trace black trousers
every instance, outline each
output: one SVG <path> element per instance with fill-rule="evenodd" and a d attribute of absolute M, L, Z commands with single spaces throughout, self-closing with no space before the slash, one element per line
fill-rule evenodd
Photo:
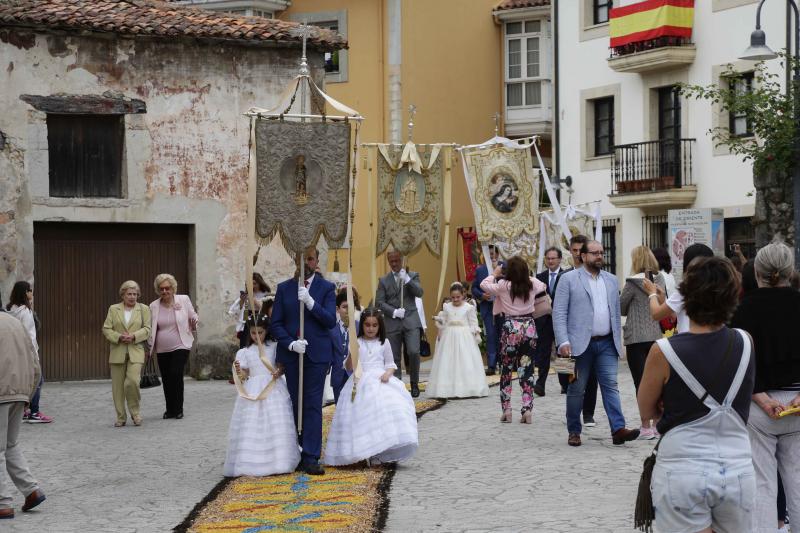
<path fill-rule="evenodd" d="M 538 339 L 537 340 L 535 360 L 535 365 L 538 370 L 538 376 L 535 385 L 544 390 L 551 363 L 551 357 L 552 347 L 554 340 L 554 334 L 551 315 L 545 315 L 535 320 Z"/>
<path fill-rule="evenodd" d="M 183 349 L 170 352 L 162 353 L 157 353 L 159 369 L 161 376 L 166 406 L 166 412 L 168 416 L 174 416 L 183 413 L 184 391 L 184 368 L 188 358 L 189 350 Z"/>
<path fill-rule="evenodd" d="M 586 386 L 582 411 L 584 420 L 593 419 L 597 401 L 598 384 L 597 378 L 593 368 L 592 374 L 589 379 Z M 564 390 L 569 386 L 569 375 L 565 374 L 558 374 L 559 383 Z"/>
<path fill-rule="evenodd" d="M 634 383 L 637 396 L 643 374 L 646 361 L 649 351 L 652 346 L 654 341 L 649 342 L 635 343 L 626 346 L 626 351 L 628 364 Z"/>

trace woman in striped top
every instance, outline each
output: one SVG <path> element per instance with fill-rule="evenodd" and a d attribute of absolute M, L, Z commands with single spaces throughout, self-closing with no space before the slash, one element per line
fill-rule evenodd
<path fill-rule="evenodd" d="M 789 286 L 794 270 L 793 251 L 783 243 L 773 243 L 759 250 L 755 262 L 755 271 L 759 288 L 746 294 L 732 320 L 732 326 L 744 329 L 753 336 L 756 361 L 755 384 L 748 425 L 757 484 L 753 526 L 756 531 L 774 531 L 778 522 L 775 502 L 778 488 L 777 472 L 780 472 L 788 501 L 788 511 L 800 517 L 800 475 L 796 466 L 800 460 L 800 415 L 779 416 L 787 409 L 800 406 L 800 345 L 796 330 L 800 309 L 800 293 Z"/>

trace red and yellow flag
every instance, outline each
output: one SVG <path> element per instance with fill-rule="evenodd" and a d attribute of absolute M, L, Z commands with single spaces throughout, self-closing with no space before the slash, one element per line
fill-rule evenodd
<path fill-rule="evenodd" d="M 635 4 L 614 8 L 610 12 L 610 46 L 614 48 L 633 43 L 651 40 L 662 37 L 673 37 L 690 38 L 692 33 L 694 0 L 647 0 Z"/>

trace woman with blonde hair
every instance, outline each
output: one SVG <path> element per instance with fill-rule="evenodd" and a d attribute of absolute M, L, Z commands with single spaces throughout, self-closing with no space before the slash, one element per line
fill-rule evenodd
<path fill-rule="evenodd" d="M 145 361 L 145 349 L 143 343 L 149 338 L 151 329 L 151 315 L 149 307 L 139 303 L 140 287 L 135 281 L 127 280 L 119 287 L 121 302 L 110 306 L 103 327 L 103 334 L 111 344 L 109 360 L 112 383 L 112 395 L 117 417 L 115 427 L 125 426 L 127 419 L 126 404 L 134 425 L 140 426 L 142 422 L 140 411 L 140 392 L 139 388 L 141 368 Z"/>
<path fill-rule="evenodd" d="M 800 518 L 800 476 L 795 465 L 800 461 L 800 415 L 781 416 L 782 411 L 800 406 L 800 351 L 797 340 L 797 319 L 800 314 L 800 293 L 790 286 L 795 267 L 793 250 L 783 243 L 775 242 L 764 247 L 757 253 L 754 266 L 758 288 L 745 294 L 731 322 L 732 326 L 744 329 L 753 337 L 755 356 L 755 382 L 748 426 L 755 471 L 756 491 L 753 531 L 775 531 L 779 516 L 775 504 L 778 492 L 777 473 L 781 476 L 787 500 L 787 509 L 790 516 Z"/>
<path fill-rule="evenodd" d="M 154 284 L 155 289 L 160 298 L 151 303 L 152 326 L 149 342 L 151 349 L 150 355 L 157 353 L 159 369 L 161 374 L 166 406 L 163 418 L 183 419 L 183 377 L 185 364 L 194 341 L 194 336 L 199 318 L 188 295 L 177 294 L 177 282 L 173 275 L 160 273 L 155 279 Z"/>
<path fill-rule="evenodd" d="M 621 315 L 627 317 L 623 332 L 623 343 L 626 348 L 626 357 L 635 388 L 638 393 L 648 354 L 654 342 L 663 336 L 659 323 L 651 318 L 649 307 L 649 297 L 644 287 L 644 279 L 652 281 L 663 290 L 666 286 L 659 269 L 659 264 L 655 256 L 647 246 L 636 246 L 631 253 L 632 264 L 631 276 L 626 279 L 620 298 Z M 639 439 L 647 440 L 655 438 L 656 434 L 650 420 L 643 420 Z"/>

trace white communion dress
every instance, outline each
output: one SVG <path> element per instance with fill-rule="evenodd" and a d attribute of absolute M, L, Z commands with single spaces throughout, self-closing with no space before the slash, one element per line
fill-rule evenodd
<path fill-rule="evenodd" d="M 426 392 L 429 397 L 442 398 L 488 397 L 488 387 L 478 342 L 480 333 L 475 306 L 465 302 L 456 307 L 450 303 L 445 303 L 442 310 L 436 318 L 440 333 L 433 360 L 432 368 Z"/>
<path fill-rule="evenodd" d="M 346 465 L 369 459 L 376 462 L 399 462 L 412 458 L 418 447 L 418 436 L 415 404 L 402 382 L 393 376 L 385 384 L 380 379 L 387 369 L 396 369 L 389 341 L 359 339 L 359 356 L 362 374 L 356 387 L 356 396 L 352 398 L 354 375 L 350 376 L 340 394 L 328 436 L 323 462 L 329 465 Z"/>
<path fill-rule="evenodd" d="M 300 457 L 291 401 L 285 380 L 282 376 L 276 381 L 268 395 L 262 400 L 252 400 L 237 396 L 229 428 L 228 446 L 223 471 L 225 477 L 244 476 L 263 476 L 293 472 L 300 461 Z M 274 378 L 259 357 L 257 344 L 237 351 L 236 358 L 241 368 L 249 370 L 249 378 L 242 384 L 248 396 L 256 399 Z M 265 345 L 266 356 L 271 365 L 275 366 L 276 342 L 269 341 Z"/>

